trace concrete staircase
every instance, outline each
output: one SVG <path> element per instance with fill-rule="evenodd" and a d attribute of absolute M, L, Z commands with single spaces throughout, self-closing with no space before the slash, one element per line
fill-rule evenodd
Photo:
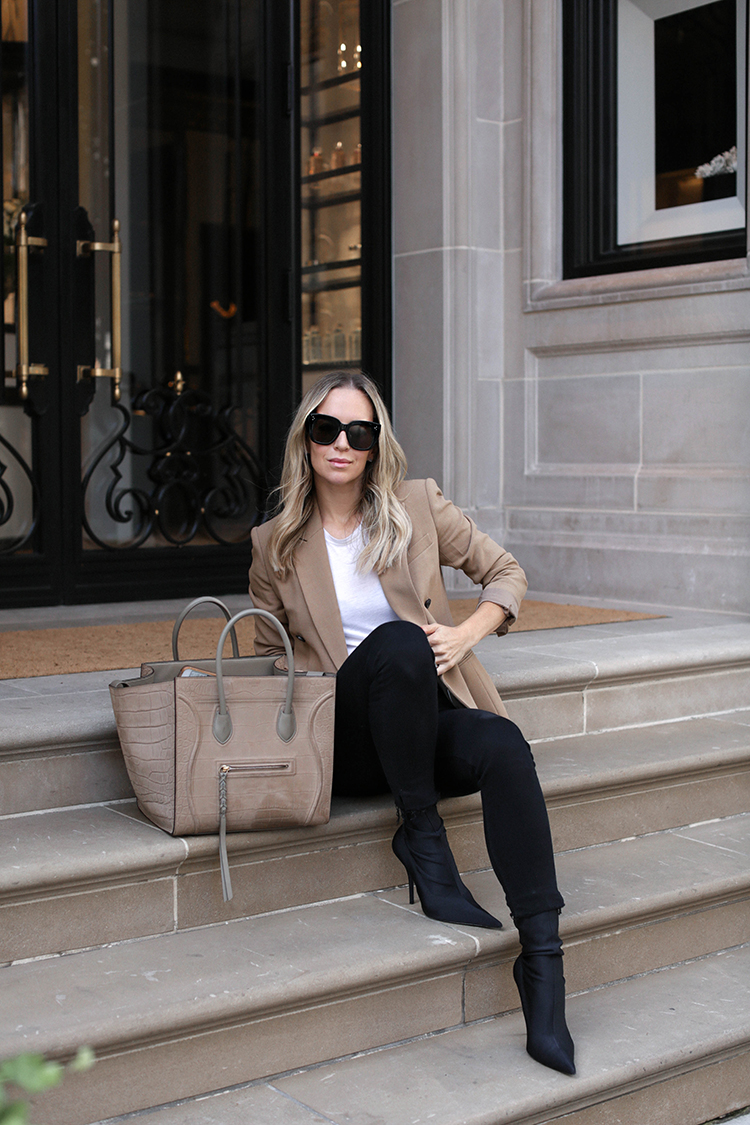
<path fill-rule="evenodd" d="M 510 967 L 519 947 L 500 890 L 487 866 L 477 798 L 445 801 L 443 810 L 457 859 L 476 898 L 506 923 L 500 933 L 435 923 L 408 905 L 402 870 L 389 849 L 396 819 L 390 801 L 338 802 L 328 825 L 315 829 L 230 837 L 234 901 L 222 903 L 215 837 L 172 839 L 151 826 L 135 809 L 119 758 L 106 688 L 114 673 L 0 683 L 0 997 L 0 1058 L 28 1048 L 67 1060 L 82 1043 L 95 1048 L 98 1064 L 37 1100 L 35 1118 L 59 1125 L 88 1125 L 144 1110 L 154 1125 L 364 1123 L 468 1125 L 565 1120 L 581 1125 L 695 1125 L 750 1103 L 750 624 L 692 617 L 512 636 L 479 649 L 514 717 L 531 739 L 550 810 L 563 894 L 569 1022 L 577 1045 L 578 1076 L 567 1079 L 529 1060 Z"/>

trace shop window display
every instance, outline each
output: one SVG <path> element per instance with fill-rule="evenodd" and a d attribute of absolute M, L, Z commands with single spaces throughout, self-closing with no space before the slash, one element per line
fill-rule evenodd
<path fill-rule="evenodd" d="M 303 0 L 300 12 L 301 69 L 300 76 L 301 255 L 303 390 L 323 371 L 337 367 L 359 367 L 362 361 L 362 155 L 361 104 L 362 72 L 367 60 L 362 50 L 358 1 Z"/>
<path fill-rule="evenodd" d="M 746 79 L 747 0 L 568 0 L 564 6 L 564 273 L 568 277 L 744 256 L 746 249 Z"/>

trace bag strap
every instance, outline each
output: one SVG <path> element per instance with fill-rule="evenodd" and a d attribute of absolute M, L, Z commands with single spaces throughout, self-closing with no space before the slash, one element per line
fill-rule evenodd
<path fill-rule="evenodd" d="M 214 718 L 212 730 L 217 741 L 223 745 L 227 742 L 232 733 L 232 721 L 227 707 L 223 679 L 222 656 L 224 644 L 228 634 L 241 619 L 251 616 L 259 616 L 264 618 L 278 630 L 284 645 L 288 665 L 286 695 L 285 700 L 277 720 L 277 732 L 282 741 L 289 742 L 296 732 L 296 721 L 293 708 L 294 674 L 294 657 L 290 641 L 285 629 L 275 616 L 263 609 L 251 608 L 238 613 L 225 625 L 218 642 L 216 658 L 216 675 L 219 698 L 219 706 Z"/>
<path fill-rule="evenodd" d="M 172 652 L 174 661 L 179 661 L 178 648 L 178 640 L 181 627 L 185 619 L 192 610 L 199 605 L 208 603 L 218 606 L 222 611 L 227 622 L 231 620 L 232 614 L 226 605 L 216 597 L 208 596 L 203 596 L 195 599 L 182 609 L 175 622 L 172 635 Z M 231 636 L 233 658 L 239 658 L 239 649 L 235 630 L 232 627 Z"/>

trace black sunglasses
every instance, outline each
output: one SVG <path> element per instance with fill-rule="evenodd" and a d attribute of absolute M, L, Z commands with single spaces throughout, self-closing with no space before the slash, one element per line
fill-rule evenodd
<path fill-rule="evenodd" d="M 349 446 L 354 450 L 365 452 L 371 450 L 377 442 L 381 427 L 379 423 L 367 421 L 354 421 L 344 424 L 334 417 L 323 414 L 312 413 L 308 416 L 306 424 L 308 436 L 315 443 L 321 445 L 330 445 L 334 443 L 342 431 L 345 433 Z"/>

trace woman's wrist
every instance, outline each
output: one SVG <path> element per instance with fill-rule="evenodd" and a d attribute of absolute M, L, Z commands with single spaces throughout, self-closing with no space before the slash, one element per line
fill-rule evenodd
<path fill-rule="evenodd" d="M 458 626 L 461 631 L 469 649 L 487 636 L 496 631 L 503 623 L 508 615 L 505 609 L 493 602 L 486 601 L 479 604 L 473 614 Z"/>

